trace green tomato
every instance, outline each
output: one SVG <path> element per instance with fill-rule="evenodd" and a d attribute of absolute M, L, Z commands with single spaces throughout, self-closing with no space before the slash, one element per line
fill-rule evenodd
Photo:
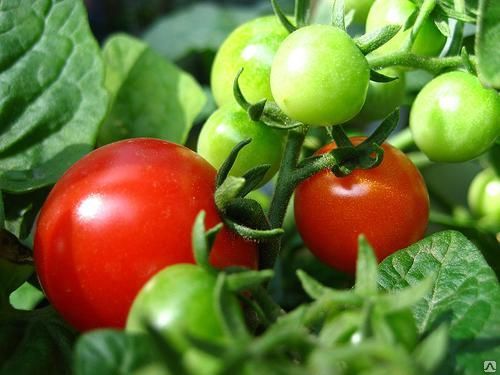
<path fill-rule="evenodd" d="M 478 174 L 473 180 L 468 191 L 468 202 L 471 209 L 476 216 L 480 218 L 487 217 L 496 220 L 498 228 L 500 225 L 500 176 L 497 175 L 493 169 L 486 169 Z"/>
<path fill-rule="evenodd" d="M 216 103 L 221 106 L 235 101 L 233 94 L 233 82 L 238 71 L 242 68 L 245 68 L 239 80 L 240 87 L 246 99 L 253 103 L 265 98 L 273 101 L 269 79 L 273 57 L 282 41 L 287 37 L 288 32 L 280 23 L 274 15 L 255 19 L 242 25 L 231 33 L 221 46 L 216 56 L 212 67 L 211 78 L 212 89 Z"/>
<path fill-rule="evenodd" d="M 222 107 L 212 114 L 204 125 L 199 135 L 197 152 L 217 169 L 219 169 L 235 145 L 247 138 L 251 138 L 252 142 L 241 150 L 230 172 L 233 176 L 242 176 L 250 169 L 262 164 L 270 164 L 271 167 L 264 177 L 262 184 L 270 180 L 279 168 L 283 152 L 286 133 L 269 127 L 261 122 L 255 122 L 250 119 L 247 113 L 236 104 L 230 104 Z"/>
<path fill-rule="evenodd" d="M 410 115 L 410 127 L 416 144 L 431 160 L 442 162 L 460 162 L 472 159 L 486 151 L 500 134 L 500 98 L 494 90 L 484 89 L 477 77 L 465 72 L 456 71 L 443 74 L 434 79 L 425 86 L 416 97 Z"/>
<path fill-rule="evenodd" d="M 404 25 L 407 20 L 417 8 L 415 4 L 409 0 L 376 0 L 369 11 L 366 23 L 366 31 L 371 32 L 387 25 L 394 24 Z M 411 50 L 415 54 L 426 56 L 434 56 L 439 54 L 446 42 L 446 37 L 442 35 L 438 28 L 431 19 L 427 19 L 423 24 L 416 38 Z M 410 35 L 411 29 L 404 31 L 402 30 L 388 42 L 374 52 L 378 54 L 394 52 L 401 49 Z"/>
<path fill-rule="evenodd" d="M 398 79 L 386 83 L 370 81 L 367 96 L 364 104 L 361 110 L 358 114 L 352 121 L 354 123 L 362 123 L 364 124 L 375 120 L 379 120 L 384 118 L 396 109 L 403 102 L 405 91 L 405 78 L 403 73 L 396 69 L 392 68 L 388 68 L 380 71 L 383 74 L 392 77 L 397 77 Z"/>
<path fill-rule="evenodd" d="M 374 1 L 375 0 L 345 0 L 345 14 L 348 14 L 352 9 L 354 12 L 353 23 L 364 25 L 369 11 Z"/>
<path fill-rule="evenodd" d="M 369 67 L 366 59 L 348 34 L 339 28 L 326 25 L 311 25 L 299 29 L 288 36 L 280 47 L 273 62 L 271 73 L 271 86 L 273 95 L 281 110 L 291 118 L 309 125 L 322 126 L 341 124 L 353 118 L 361 109 L 365 100 L 369 81 Z"/>
<path fill-rule="evenodd" d="M 129 313 L 126 329 L 131 332 L 146 332 L 145 322 L 150 324 L 171 340 L 172 344 L 181 352 L 185 352 L 190 346 L 186 337 L 187 333 L 212 342 L 219 342 L 225 338 L 225 333 L 217 315 L 214 303 L 214 290 L 217 278 L 196 265 L 188 264 L 177 264 L 166 268 L 158 273 L 149 280 L 136 297 Z M 233 298 L 228 300 L 234 309 L 241 311 L 237 299 Z"/>

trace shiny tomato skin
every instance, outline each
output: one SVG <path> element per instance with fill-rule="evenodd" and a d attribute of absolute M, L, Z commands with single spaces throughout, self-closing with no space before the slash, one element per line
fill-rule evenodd
<path fill-rule="evenodd" d="M 383 144 L 384 160 L 378 167 L 367 170 L 356 170 L 346 177 L 338 178 L 329 170 L 322 171 L 302 182 L 295 191 L 295 216 L 298 230 L 308 248 L 323 262 L 332 267 L 348 273 L 355 273 L 359 234 L 364 234 L 373 247 L 380 261 L 397 250 L 406 247 L 420 239 L 426 230 L 429 211 L 429 199 L 424 180 L 416 167 L 402 152 L 387 144 Z M 318 155 L 334 149 L 334 144 L 330 144 L 317 151 Z M 361 143 L 364 137 L 352 137 L 353 144 Z"/>
<path fill-rule="evenodd" d="M 35 265 L 42 286 L 49 300 L 66 320 L 81 331 L 97 328 L 110 327 L 123 328 L 130 307 L 135 296 L 152 275 L 169 265 L 179 263 L 194 263 L 191 245 L 191 232 L 194 219 L 201 209 L 206 211 L 206 226 L 210 227 L 220 222 L 213 197 L 216 172 L 206 161 L 192 151 L 182 146 L 159 140 L 142 138 L 117 142 L 95 150 L 72 166 L 55 185 L 42 209 L 37 223 L 34 246 Z M 218 267 L 236 265 L 257 268 L 257 251 L 255 243 L 246 242 L 224 228 L 217 238 L 211 256 L 212 263 Z"/>

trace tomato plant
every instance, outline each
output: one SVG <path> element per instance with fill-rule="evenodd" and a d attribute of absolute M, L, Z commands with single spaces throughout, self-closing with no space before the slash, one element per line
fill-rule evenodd
<path fill-rule="evenodd" d="M 409 17 L 416 11 L 417 7 L 411 0 L 376 0 L 369 11 L 366 22 L 366 30 L 370 32 L 387 25 L 394 24 L 404 25 Z M 434 56 L 439 54 L 446 42 L 446 38 L 440 31 L 431 19 L 426 19 L 418 33 L 411 49 L 415 54 L 427 56 Z M 410 35 L 411 29 L 406 30 L 402 30 L 386 44 L 376 50 L 376 54 L 392 52 L 401 49 Z"/>
<path fill-rule="evenodd" d="M 14 374 L 288 374 L 473 374 L 495 370 L 489 361 L 500 357 L 500 289 L 498 175 L 500 166 L 498 44 L 500 25 L 498 0 L 465 1 L 461 0 L 295 0 L 294 8 L 280 0 L 253 0 L 234 7 L 227 0 L 158 2 L 132 1 L 8 0 L 0 2 L 0 374 Z M 107 140 L 130 139 L 99 148 Z M 272 8 L 275 17 L 263 15 Z"/>
<path fill-rule="evenodd" d="M 429 208 L 429 199 L 424 181 L 418 170 L 404 154 L 388 144 L 383 144 L 384 158 L 382 164 L 375 169 L 355 171 L 347 177 L 338 178 L 329 170 L 320 172 L 301 183 L 295 191 L 295 216 L 298 230 L 306 245 L 320 260 L 333 267 L 346 272 L 353 273 L 355 269 L 359 235 L 364 234 L 373 246 L 379 260 L 419 240 L 423 235 L 427 227 Z M 327 153 L 336 147 L 333 143 L 318 150 L 317 154 Z M 356 137 L 351 140 L 358 145 L 364 138 Z"/>
<path fill-rule="evenodd" d="M 309 125 L 322 126 L 340 124 L 352 118 L 359 112 L 363 105 L 368 87 L 369 77 L 369 68 L 366 60 L 361 52 L 346 32 L 335 27 L 323 25 L 312 25 L 300 29 L 291 34 L 281 45 L 275 56 L 271 71 L 271 87 L 274 98 L 282 111 L 292 118 Z"/>
<path fill-rule="evenodd" d="M 284 147 L 285 132 L 268 127 L 264 123 L 252 121 L 246 112 L 235 104 L 230 104 L 220 108 L 212 114 L 204 125 L 199 135 L 197 151 L 218 170 L 231 151 L 238 143 L 246 139 L 252 139 L 251 143 L 242 150 L 230 172 L 234 176 L 242 176 L 252 168 L 262 164 L 269 164 L 270 168 L 264 177 L 262 183 L 266 182 L 275 174 L 279 167 Z"/>
<path fill-rule="evenodd" d="M 230 103 L 234 103 L 233 90 L 233 81 L 238 71 L 242 68 L 245 68 L 240 78 L 242 92 L 250 102 L 256 102 L 262 99 L 273 100 L 269 79 L 273 58 L 279 46 L 288 34 L 286 30 L 275 17 L 269 16 L 255 19 L 240 26 L 229 35 L 218 51 L 212 67 L 211 78 L 212 90 L 216 101 L 219 106 Z"/>
<path fill-rule="evenodd" d="M 80 330 L 104 327 L 123 327 L 131 304 L 136 294 L 149 278 L 167 265 L 194 262 L 191 247 L 191 232 L 194 219 L 200 210 L 207 211 L 207 225 L 212 226 L 219 222 L 213 198 L 216 171 L 203 159 L 190 150 L 178 145 L 154 139 L 134 139 L 115 143 L 98 149 L 75 164 L 58 182 L 51 192 L 41 211 L 37 226 L 34 247 L 36 269 L 42 286 L 48 298 L 65 319 Z M 238 265 L 255 268 L 258 260 L 254 243 L 246 242 L 225 229 L 217 238 L 211 260 L 216 267 Z"/>
<path fill-rule="evenodd" d="M 446 73 L 435 78 L 423 88 L 416 98 L 411 110 L 410 125 L 414 139 L 418 147 L 432 160 L 444 162 L 459 162 L 469 160 L 486 151 L 500 134 L 500 128 L 498 120 L 500 116 L 500 100 L 498 94 L 493 90 L 485 89 L 476 77 L 466 72 L 457 72 Z"/>

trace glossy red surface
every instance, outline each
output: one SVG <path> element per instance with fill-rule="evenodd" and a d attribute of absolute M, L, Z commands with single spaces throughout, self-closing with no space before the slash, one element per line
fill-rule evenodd
<path fill-rule="evenodd" d="M 185 147 L 163 141 L 150 139 L 135 139 L 115 143 L 96 150 L 73 165 L 54 187 L 43 207 L 37 223 L 34 251 L 36 268 L 43 288 L 48 298 L 63 317 L 79 330 L 106 327 L 124 327 L 129 309 L 138 291 L 151 276 L 170 264 L 181 263 L 194 263 L 191 242 L 191 232 L 194 219 L 200 210 L 205 210 L 207 228 L 220 222 L 213 199 L 216 171 L 204 159 Z M 257 246 L 224 229 L 217 237 L 210 261 L 217 267 L 236 265 L 257 268 Z"/>
<path fill-rule="evenodd" d="M 295 216 L 298 229 L 306 245 L 320 260 L 334 268 L 350 273 L 355 273 L 358 236 L 363 233 L 374 248 L 380 261 L 395 251 L 404 248 L 420 239 L 424 234 L 428 223 L 429 199 L 425 183 L 417 168 L 413 164 L 402 152 L 387 144 L 383 144 L 384 160 L 377 168 L 366 170 L 356 170 L 348 176 L 341 178 L 337 177 L 329 170 L 322 171 L 301 183 L 295 191 Z M 317 151 L 317 155 L 328 152 L 336 145 L 330 144 Z M 363 141 L 364 137 L 353 137 L 352 142 L 357 145 Z"/>

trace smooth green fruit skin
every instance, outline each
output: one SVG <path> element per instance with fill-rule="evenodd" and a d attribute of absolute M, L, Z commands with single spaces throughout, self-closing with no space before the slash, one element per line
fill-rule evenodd
<path fill-rule="evenodd" d="M 500 176 L 496 175 L 493 169 L 485 169 L 474 178 L 470 186 L 468 193 L 468 200 L 469 206 L 475 215 L 480 218 L 487 217 L 496 219 L 498 227 L 500 227 Z"/>
<path fill-rule="evenodd" d="M 354 12 L 353 23 L 361 25 L 364 25 L 366 21 L 368 13 L 374 1 L 375 0 L 345 0 L 345 14 L 348 14 L 352 9 Z"/>
<path fill-rule="evenodd" d="M 191 347 L 185 337 L 186 333 L 214 342 L 224 339 L 224 330 L 218 319 L 214 303 L 214 289 L 216 282 L 216 277 L 196 265 L 188 264 L 178 264 L 165 268 L 150 279 L 136 297 L 129 313 L 126 328 L 129 332 L 146 332 L 145 322 L 147 322 L 171 340 L 172 344 L 182 353 Z M 236 298 L 229 300 L 239 308 Z"/>
<path fill-rule="evenodd" d="M 353 118 L 361 109 L 365 100 L 369 81 L 369 67 L 366 59 L 348 34 L 336 27 L 325 25 L 312 25 L 301 28 L 294 32 L 283 42 L 275 56 L 271 72 L 271 87 L 273 95 L 278 105 L 285 114 L 296 120 L 312 126 L 324 126 L 341 124 Z"/>
<path fill-rule="evenodd" d="M 248 138 L 253 140 L 241 150 L 230 172 L 231 175 L 241 177 L 250 169 L 263 164 L 270 164 L 271 167 L 264 177 L 262 184 L 270 180 L 279 168 L 282 157 L 285 142 L 286 132 L 271 128 L 260 122 L 255 122 L 250 119 L 247 113 L 236 104 L 229 104 L 220 108 L 210 116 L 200 132 L 197 149 L 199 154 L 218 170 L 236 144 Z"/>
<path fill-rule="evenodd" d="M 416 145 L 432 160 L 439 162 L 463 162 L 474 158 L 486 151 L 500 134 L 500 98 L 494 90 L 484 89 L 477 77 L 465 72 L 456 71 L 443 74 L 434 79 L 425 86 L 416 97 L 410 115 L 410 126 Z"/>
<path fill-rule="evenodd" d="M 404 25 L 406 21 L 415 10 L 417 6 L 408 0 L 376 0 L 370 9 L 367 17 L 366 26 L 366 31 L 371 32 L 391 24 Z M 425 56 L 437 56 L 443 48 L 446 42 L 446 37 L 442 35 L 437 27 L 432 20 L 427 19 L 423 24 L 416 38 L 411 50 L 414 54 Z M 372 53 L 376 54 L 384 54 L 397 51 L 401 49 L 410 35 L 411 29 L 405 31 L 401 30 L 388 42 Z"/>
<path fill-rule="evenodd" d="M 220 106 L 235 102 L 233 94 L 233 82 L 239 70 L 245 68 L 239 79 L 239 83 L 243 94 L 248 101 L 254 103 L 262 99 L 273 100 L 269 79 L 273 57 L 282 41 L 287 37 L 288 32 L 280 23 L 274 15 L 255 19 L 244 24 L 233 31 L 223 43 L 217 53 L 212 67 L 211 78 L 211 86 L 216 103 Z"/>
<path fill-rule="evenodd" d="M 392 77 L 397 77 L 398 79 L 386 83 L 370 81 L 367 96 L 364 104 L 361 110 L 352 121 L 354 123 L 361 124 L 365 124 L 375 120 L 380 120 L 386 117 L 396 109 L 403 102 L 405 91 L 405 77 L 403 73 L 394 68 L 388 68 L 380 71 L 383 74 Z"/>

